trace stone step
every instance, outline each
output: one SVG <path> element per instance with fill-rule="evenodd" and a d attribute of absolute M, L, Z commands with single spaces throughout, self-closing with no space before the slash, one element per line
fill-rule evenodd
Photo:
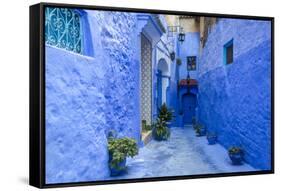
<path fill-rule="evenodd" d="M 142 132 L 142 141 L 144 145 L 145 145 L 151 141 L 152 139 L 152 131 L 148 131 L 146 132 Z"/>

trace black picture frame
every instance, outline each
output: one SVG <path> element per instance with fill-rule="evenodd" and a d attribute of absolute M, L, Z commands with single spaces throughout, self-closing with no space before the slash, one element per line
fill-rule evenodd
<path fill-rule="evenodd" d="M 29 100 L 30 104 L 29 109 L 30 122 L 29 137 L 29 184 L 39 188 L 48 188 L 74 186 L 96 185 L 105 184 L 128 183 L 155 181 L 161 181 L 185 179 L 221 177 L 236 176 L 253 175 L 270 174 L 274 173 L 274 93 L 274 17 L 269 17 L 225 14 L 209 13 L 187 12 L 183 11 L 161 10 L 147 9 L 127 8 L 111 7 L 87 5 L 64 4 L 50 3 L 41 3 L 30 6 L 30 39 L 30 79 L 29 83 L 30 87 L 30 93 Z M 192 175 L 165 177 L 143 178 L 116 180 L 95 181 L 51 184 L 46 184 L 45 181 L 45 102 L 45 58 L 44 23 L 44 9 L 46 6 L 51 7 L 77 8 L 95 10 L 113 11 L 136 12 L 179 15 L 200 16 L 223 18 L 237 18 L 242 19 L 265 20 L 271 22 L 271 88 L 271 166 L 271 170 L 267 170 L 250 172 L 237 172 L 213 174 Z"/>

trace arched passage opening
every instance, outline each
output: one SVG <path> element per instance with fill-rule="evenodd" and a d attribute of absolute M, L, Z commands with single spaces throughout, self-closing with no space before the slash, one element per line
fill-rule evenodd
<path fill-rule="evenodd" d="M 157 108 L 158 108 L 164 103 L 166 103 L 167 97 L 167 89 L 169 86 L 169 71 L 168 64 L 165 59 L 164 60 L 163 58 L 159 60 L 157 67 Z"/>

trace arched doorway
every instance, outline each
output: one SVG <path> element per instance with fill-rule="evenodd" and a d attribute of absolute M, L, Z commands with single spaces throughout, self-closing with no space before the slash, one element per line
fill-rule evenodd
<path fill-rule="evenodd" d="M 183 116 L 184 114 L 183 119 L 183 123 L 186 124 L 191 124 L 192 122 L 192 117 L 196 116 L 195 115 L 196 103 L 196 95 L 189 93 L 185 94 L 184 94 L 182 98 L 182 106 Z"/>
<path fill-rule="evenodd" d="M 157 108 L 161 108 L 159 107 L 164 103 L 166 103 L 167 97 L 167 88 L 169 85 L 169 78 L 168 65 L 165 59 L 164 60 L 163 58 L 159 60 L 157 67 L 157 89 L 156 87 L 157 93 Z"/>

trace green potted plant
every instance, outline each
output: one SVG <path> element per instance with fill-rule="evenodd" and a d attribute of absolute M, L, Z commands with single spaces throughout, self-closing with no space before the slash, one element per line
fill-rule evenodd
<path fill-rule="evenodd" d="M 198 136 L 205 136 L 206 134 L 206 128 L 202 125 L 198 123 L 197 123 L 195 127 L 195 130 L 196 136 L 200 137 Z"/>
<path fill-rule="evenodd" d="M 208 134 L 207 132 L 207 137 L 208 143 L 209 145 L 213 145 L 216 144 L 217 140 L 217 135 L 215 133 L 209 132 Z"/>
<path fill-rule="evenodd" d="M 111 176 L 117 176 L 125 172 L 126 170 L 126 158 L 129 157 L 133 157 L 138 154 L 138 149 L 137 144 L 135 140 L 127 137 L 121 138 L 116 138 L 110 137 L 108 141 L 109 161 L 109 169 L 110 167 Z"/>
<path fill-rule="evenodd" d="M 142 131 L 145 131 L 146 129 L 146 120 L 142 120 Z"/>
<path fill-rule="evenodd" d="M 170 131 L 168 127 L 169 124 L 168 124 L 173 118 L 173 114 L 171 110 L 169 109 L 168 108 L 165 103 L 159 108 L 158 112 L 158 116 L 154 125 L 153 123 L 152 131 L 152 135 L 154 138 L 154 139 L 159 141 L 166 140 L 168 139 L 170 135 Z"/>
<path fill-rule="evenodd" d="M 173 115 L 172 110 L 168 109 L 168 108 L 165 103 L 159 108 L 158 114 L 158 118 L 160 118 L 164 121 L 168 122 L 172 120 L 173 119 Z"/>
<path fill-rule="evenodd" d="M 145 131 L 149 131 L 152 130 L 152 126 L 147 124 L 146 126 L 145 124 Z"/>
<path fill-rule="evenodd" d="M 152 133 L 153 138 L 158 141 L 168 140 L 166 139 L 168 139 L 170 135 L 170 131 L 166 124 L 166 120 L 165 122 L 162 118 L 157 118 L 156 122 L 153 126 Z"/>
<path fill-rule="evenodd" d="M 241 165 L 244 157 L 244 153 L 241 147 L 235 146 L 233 146 L 229 148 L 228 153 L 233 165 Z"/>

